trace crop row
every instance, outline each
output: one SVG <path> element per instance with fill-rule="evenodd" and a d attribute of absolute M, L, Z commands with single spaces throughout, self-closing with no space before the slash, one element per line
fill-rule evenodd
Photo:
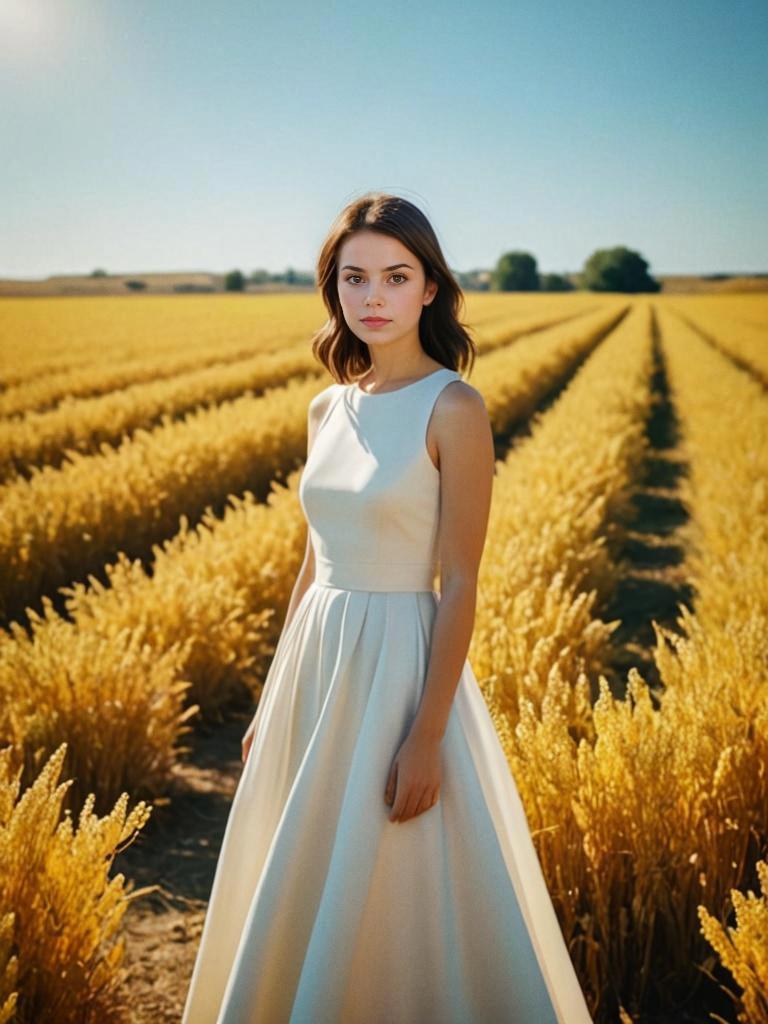
<path fill-rule="evenodd" d="M 197 521 L 209 504 L 246 491 L 266 492 L 270 482 L 302 462 L 306 443 L 306 406 L 323 385 L 311 376 L 270 390 L 260 397 L 245 396 L 211 409 L 199 409 L 178 422 L 167 422 L 150 432 L 140 430 L 116 449 L 103 446 L 100 455 L 70 454 L 60 468 L 35 469 L 31 479 L 17 479 L 0 490 L 0 574 L 3 605 L 0 610 L 7 618 L 54 589 L 95 572 L 121 551 L 131 557 L 146 555 L 152 544 L 176 533 L 181 515 Z M 563 377 L 622 314 L 611 307 L 527 337 L 525 342 L 498 349 L 478 361 L 473 380 L 482 391 L 493 380 L 491 414 L 498 432 L 507 427 L 511 408 L 515 417 L 527 414 L 552 384 Z"/>
<path fill-rule="evenodd" d="M 151 429 L 157 422 L 177 419 L 201 405 L 210 405 L 283 384 L 291 377 L 302 374 L 321 374 L 322 368 L 314 358 L 305 341 L 285 345 L 276 351 L 256 354 L 243 359 L 206 365 L 166 378 L 146 380 L 91 397 L 67 399 L 54 408 L 43 412 L 31 411 L 20 417 L 0 421 L 0 479 L 4 480 L 18 473 L 28 475 L 32 466 L 59 465 L 69 449 L 84 453 L 97 451 L 103 443 L 116 444 L 140 428 Z M 478 349 L 483 352 L 507 343 L 530 331 L 541 330 L 565 318 L 541 314 L 536 318 L 493 321 L 479 330 Z M 85 390 L 85 383 L 69 381 L 75 393 Z M 93 383 L 93 370 L 80 371 Z"/>
<path fill-rule="evenodd" d="M 764 384 L 768 386 L 768 325 L 762 326 L 749 323 L 718 311 L 710 311 L 704 316 L 697 306 L 683 305 L 674 305 L 670 308 L 691 328 L 695 329 L 699 334 L 744 368 L 754 373 Z"/>

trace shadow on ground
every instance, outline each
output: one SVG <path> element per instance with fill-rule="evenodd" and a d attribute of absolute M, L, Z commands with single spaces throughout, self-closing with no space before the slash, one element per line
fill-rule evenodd
<path fill-rule="evenodd" d="M 694 596 L 685 565 L 686 552 L 679 533 L 690 517 L 679 495 L 679 483 L 688 470 L 680 448 L 680 429 L 670 395 L 654 317 L 654 369 L 652 379 L 652 405 L 646 428 L 649 451 L 638 478 L 628 517 L 623 523 L 623 542 L 615 553 L 622 566 L 621 579 L 611 599 L 599 609 L 604 620 L 621 619 L 621 624 L 612 635 L 611 673 L 606 673 L 614 696 L 623 697 L 626 691 L 626 672 L 635 666 L 656 694 L 663 686 L 653 655 L 655 637 L 652 622 L 675 629 L 680 604 L 692 606 Z"/>

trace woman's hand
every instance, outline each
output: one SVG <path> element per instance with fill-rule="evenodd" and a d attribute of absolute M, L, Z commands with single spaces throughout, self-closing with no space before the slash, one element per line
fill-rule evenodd
<path fill-rule="evenodd" d="M 437 802 L 441 779 L 441 742 L 412 730 L 398 750 L 391 767 L 385 791 L 385 802 L 394 805 L 388 819 L 393 822 L 403 822 L 428 810 Z"/>

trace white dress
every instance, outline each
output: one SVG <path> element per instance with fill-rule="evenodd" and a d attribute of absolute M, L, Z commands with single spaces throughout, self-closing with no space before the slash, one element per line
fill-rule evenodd
<path fill-rule="evenodd" d="M 329 385 L 331 400 L 300 478 L 299 497 L 315 550 L 316 574 L 279 639 L 256 711 L 253 740 L 230 811 L 181 1024 L 589 1024 L 591 1019 L 548 892 L 516 785 L 469 661 L 465 662 L 442 741 L 442 780 L 437 804 L 403 823 L 391 823 L 384 792 L 391 763 L 419 705 L 439 595 L 433 588 L 438 564 L 439 475 L 425 447 L 428 420 L 440 391 L 461 375 L 445 367 L 394 391 L 368 395 L 356 385 Z"/>

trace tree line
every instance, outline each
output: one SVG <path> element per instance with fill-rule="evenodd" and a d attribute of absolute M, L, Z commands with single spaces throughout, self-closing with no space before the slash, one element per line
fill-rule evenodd
<path fill-rule="evenodd" d="M 661 291 L 661 283 L 649 274 L 648 263 L 640 253 L 623 246 L 595 250 L 587 259 L 581 272 L 571 274 L 539 273 L 536 257 L 526 251 L 514 250 L 503 253 L 492 270 L 453 271 L 460 286 L 465 290 L 521 292 L 585 290 L 628 293 L 657 292 Z M 244 292 L 251 286 L 287 285 L 311 288 L 316 286 L 313 273 L 288 267 L 284 272 L 272 273 L 264 269 L 256 269 L 247 276 L 239 269 L 233 269 L 224 274 L 223 287 L 225 291 Z M 179 284 L 174 290 L 217 290 L 215 285 L 202 286 Z M 131 290 L 141 290 L 147 286 L 142 280 L 128 280 L 123 283 Z M 106 271 L 100 268 L 92 272 L 91 277 L 108 276 Z"/>

